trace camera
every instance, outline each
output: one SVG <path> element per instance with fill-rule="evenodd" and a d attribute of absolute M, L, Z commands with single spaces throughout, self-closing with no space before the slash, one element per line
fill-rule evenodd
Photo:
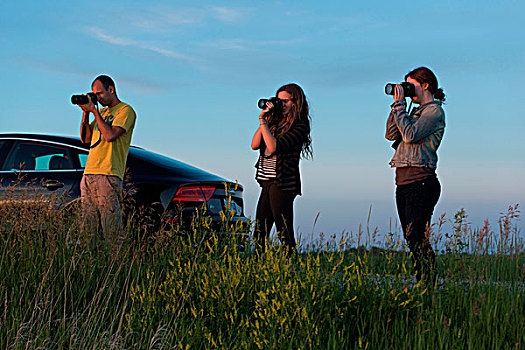
<path fill-rule="evenodd" d="M 97 97 L 94 93 L 90 92 L 85 95 L 73 95 L 71 98 L 72 105 L 73 104 L 78 105 L 82 105 L 87 104 L 89 103 L 88 94 L 91 98 L 91 101 L 95 104 L 97 104 Z"/>
<path fill-rule="evenodd" d="M 268 99 L 260 99 L 258 102 L 258 107 L 261 109 L 265 109 L 267 108 L 266 103 L 269 102 L 273 104 L 273 108 L 270 111 L 273 113 L 275 113 L 281 110 L 282 108 L 282 100 L 276 97 L 272 97 Z"/>
<path fill-rule="evenodd" d="M 414 97 L 415 95 L 415 86 L 411 83 L 407 82 L 403 82 L 399 84 L 391 83 L 386 84 L 385 89 L 385 93 L 388 95 L 394 95 L 396 85 L 400 85 L 402 89 L 404 92 L 404 96 L 407 97 Z"/>

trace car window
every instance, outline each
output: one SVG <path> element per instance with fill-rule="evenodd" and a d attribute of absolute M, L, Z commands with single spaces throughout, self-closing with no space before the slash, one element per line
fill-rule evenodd
<path fill-rule="evenodd" d="M 84 169 L 87 162 L 88 154 L 86 153 L 79 153 L 78 155 L 80 163 L 80 167 Z"/>
<path fill-rule="evenodd" d="M 69 148 L 65 147 L 41 142 L 21 141 L 15 144 L 9 153 L 1 170 L 50 170 L 73 169 Z"/>
<path fill-rule="evenodd" d="M 2 149 L 6 146 L 7 143 L 6 140 L 0 140 L 0 163 L 1 163 L 3 158 L 4 158 L 6 152 Z"/>

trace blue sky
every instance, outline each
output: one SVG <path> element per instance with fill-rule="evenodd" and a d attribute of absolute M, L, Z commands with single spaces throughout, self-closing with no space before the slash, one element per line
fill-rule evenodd
<path fill-rule="evenodd" d="M 133 143 L 238 181 L 244 185 L 246 214 L 253 217 L 259 189 L 253 175 L 257 153 L 250 150 L 250 140 L 258 124 L 257 99 L 272 96 L 278 87 L 291 81 L 302 85 L 310 101 L 313 124 L 314 161 L 302 161 L 303 195 L 296 200 L 296 230 L 304 237 L 357 232 L 360 224 L 365 225 L 371 205 L 370 226 L 378 226 L 381 236 L 397 218 L 394 200 L 393 171 L 388 165 L 393 150 L 384 138 L 384 125 L 392 98 L 383 93 L 384 83 L 401 81 L 409 70 L 425 64 L 435 72 L 447 96 L 446 112 L 447 126 L 439 153 L 438 174 L 444 189 L 435 213 L 450 216 L 465 207 L 475 228 L 487 217 L 495 229 L 497 217 L 510 205 L 525 202 L 525 118 L 522 106 L 525 77 L 525 47 L 522 24 L 525 5 L 524 1 L 447 1 L 422 3 L 382 1 L 355 2 L 283 1 L 93 1 L 83 2 L 49 1 L 45 2 L 0 0 L 0 51 L 1 87 L 0 133 L 13 131 L 77 135 L 81 113 L 69 102 L 71 94 L 87 92 L 94 77 L 103 73 L 114 77 L 120 98 L 134 107 L 138 116 Z"/>

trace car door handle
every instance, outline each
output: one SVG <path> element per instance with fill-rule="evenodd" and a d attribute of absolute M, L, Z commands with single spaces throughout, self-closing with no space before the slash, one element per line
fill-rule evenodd
<path fill-rule="evenodd" d="M 48 181 L 44 183 L 41 185 L 49 190 L 56 190 L 56 189 L 64 187 L 64 183 L 57 181 Z"/>

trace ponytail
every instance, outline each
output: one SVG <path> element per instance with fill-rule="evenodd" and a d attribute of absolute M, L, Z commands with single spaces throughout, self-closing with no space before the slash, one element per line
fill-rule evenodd
<path fill-rule="evenodd" d="M 445 94 L 442 88 L 438 88 L 433 94 L 434 98 L 441 101 L 445 101 Z"/>

